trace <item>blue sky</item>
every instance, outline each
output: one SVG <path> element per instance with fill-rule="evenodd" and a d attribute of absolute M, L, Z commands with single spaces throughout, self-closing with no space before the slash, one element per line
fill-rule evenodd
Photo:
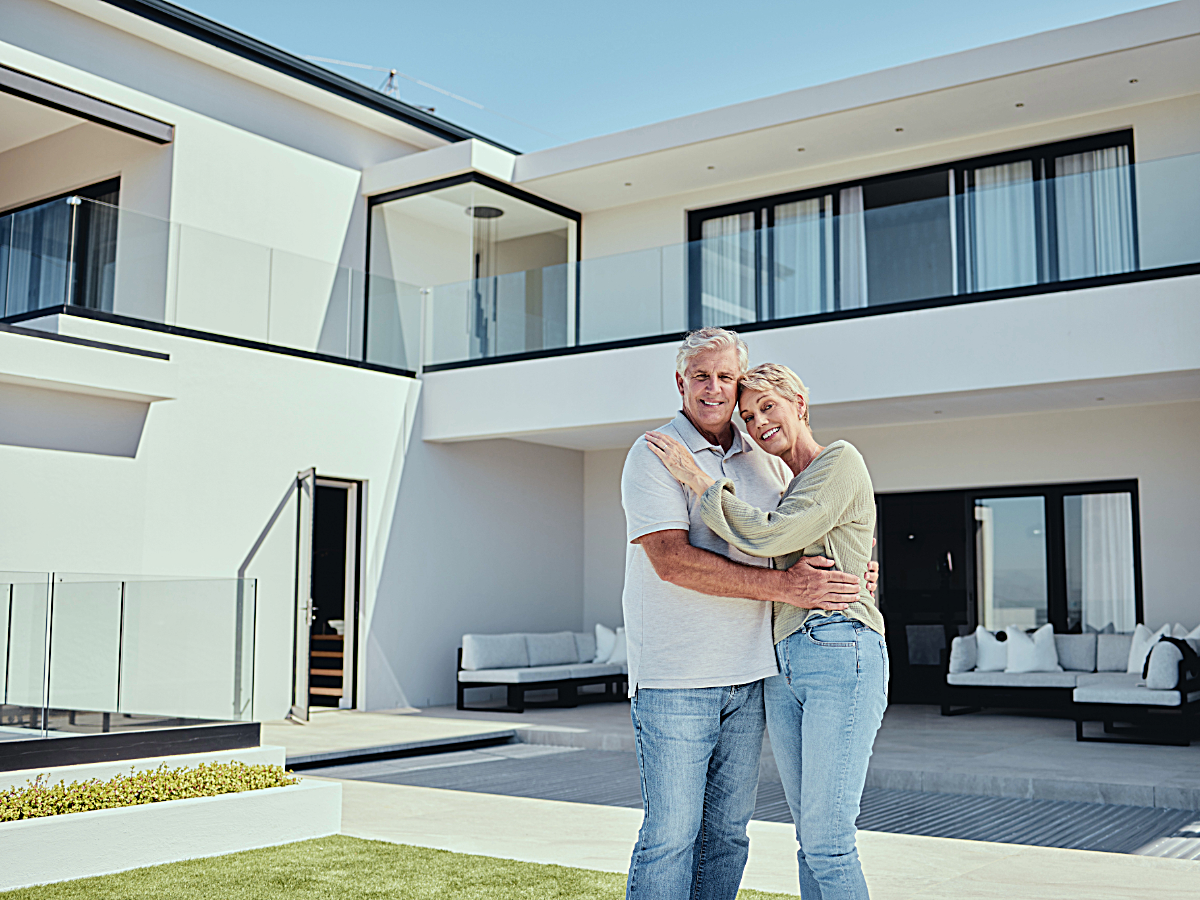
<path fill-rule="evenodd" d="M 604 3 L 520 0 L 503 3 L 468 0 L 415 3 L 374 0 L 186 0 L 188 8 L 291 52 L 393 68 L 484 105 L 482 110 L 406 81 L 399 82 L 402 100 L 436 108 L 437 114 L 516 148 L 528 151 L 1154 5 L 1133 0 L 1009 0 L 1005 3 L 953 0 L 845 0 L 817 3 L 806 0 L 725 0 L 608 0 Z M 387 77 L 381 73 L 328 66 L 375 88 Z"/>

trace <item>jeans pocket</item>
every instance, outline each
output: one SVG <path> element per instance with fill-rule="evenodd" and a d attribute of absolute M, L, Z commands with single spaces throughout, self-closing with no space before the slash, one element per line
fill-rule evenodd
<path fill-rule="evenodd" d="M 851 623 L 843 622 L 835 622 L 826 624 L 820 624 L 804 630 L 804 632 L 809 642 L 817 646 L 828 648 L 857 648 L 858 633 Z"/>

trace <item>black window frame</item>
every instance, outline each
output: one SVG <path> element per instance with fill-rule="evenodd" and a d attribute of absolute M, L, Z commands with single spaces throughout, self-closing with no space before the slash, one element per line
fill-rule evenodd
<path fill-rule="evenodd" d="M 704 221 L 749 212 L 755 215 L 756 275 L 755 322 L 730 327 L 768 327 L 847 315 L 850 310 L 841 309 L 837 249 L 837 229 L 834 233 L 835 258 L 833 272 L 835 306 L 833 311 L 785 318 L 774 318 L 774 278 L 762 278 L 762 272 L 774 272 L 773 242 L 765 239 L 764 229 L 774 228 L 774 209 L 780 205 L 832 195 L 832 216 L 840 215 L 840 192 L 846 188 L 862 187 L 926 175 L 954 173 L 957 221 L 953 238 L 961 249 L 968 245 L 963 234 L 971 170 L 1026 160 L 1034 161 L 1034 182 L 1046 182 L 1047 191 L 1034 194 L 1045 207 L 1038 214 L 1038 280 L 1036 285 L 1002 291 L 962 292 L 905 302 L 870 305 L 853 309 L 853 315 L 872 315 L 898 311 L 911 306 L 970 302 L 1001 293 L 1007 295 L 1047 292 L 1069 283 L 1058 279 L 1054 219 L 1053 176 L 1046 177 L 1057 157 L 1120 146 L 1127 146 L 1133 202 L 1134 273 L 1140 272 L 1140 256 L 1137 241 L 1137 220 L 1134 131 L 1130 128 L 1102 133 L 839 182 L 800 189 L 687 211 L 686 236 L 689 245 L 687 298 L 689 330 L 701 327 L 702 320 L 700 240 Z M 966 281 L 966 258 L 961 252 L 957 260 L 959 284 Z M 1046 233 L 1042 235 L 1042 223 L 1046 223 Z"/>
<path fill-rule="evenodd" d="M 63 305 L 78 307 L 112 313 L 111 309 L 102 309 L 97 298 L 88 296 L 88 280 L 78 277 L 78 273 L 86 270 L 93 207 L 81 204 L 71 240 L 78 255 L 72 259 L 74 267 L 70 275 L 69 302 Z M 121 176 L 117 176 L 38 200 L 0 210 L 0 217 L 4 217 L 74 197 L 101 202 L 114 207 L 119 207 Z M 100 200 L 115 194 L 115 201 Z M 3 294 L 0 292 L 0 306 L 3 306 Z M 114 235 L 114 258 L 117 239 Z"/>

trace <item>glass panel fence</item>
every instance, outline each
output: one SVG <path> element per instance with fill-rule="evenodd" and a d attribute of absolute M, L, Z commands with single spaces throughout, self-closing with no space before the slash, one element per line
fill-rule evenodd
<path fill-rule="evenodd" d="M 172 724 L 184 720 L 245 721 L 253 718 L 255 579 L 100 579 L 96 576 L 0 573 L 0 614 L 7 638 L 3 645 L 3 707 L 0 716 L 0 734 L 9 736 L 51 736 Z"/>

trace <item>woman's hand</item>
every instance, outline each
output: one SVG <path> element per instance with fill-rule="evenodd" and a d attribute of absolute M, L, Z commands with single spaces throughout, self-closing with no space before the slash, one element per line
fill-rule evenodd
<path fill-rule="evenodd" d="M 674 439 L 662 433 L 652 431 L 645 434 L 650 449 L 660 458 L 671 474 L 685 486 L 691 489 L 698 495 L 702 494 L 716 481 L 700 468 L 687 448 Z"/>

